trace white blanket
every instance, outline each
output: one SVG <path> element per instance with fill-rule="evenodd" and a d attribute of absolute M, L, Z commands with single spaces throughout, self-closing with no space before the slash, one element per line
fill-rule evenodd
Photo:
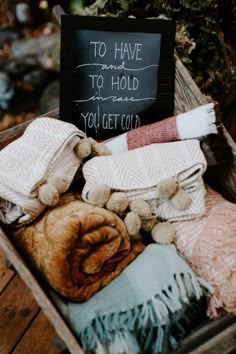
<path fill-rule="evenodd" d="M 190 140 L 159 144 L 153 144 L 115 155 L 96 157 L 86 162 L 83 168 L 83 172 L 86 183 L 82 192 L 83 199 L 88 202 L 88 193 L 96 184 L 106 184 L 114 191 L 122 191 L 126 193 L 130 201 L 141 198 L 149 202 L 154 213 L 163 219 L 171 221 L 178 220 L 185 220 L 200 216 L 205 212 L 205 190 L 202 176 L 207 166 L 205 158 L 200 148 L 199 141 L 193 139 Z M 191 206 L 184 210 L 177 210 L 170 201 L 162 202 L 157 198 L 157 186 L 162 180 L 171 177 L 175 178 L 181 188 L 190 193 L 192 200 Z"/>
<path fill-rule="evenodd" d="M 52 118 L 45 117 L 34 120 L 26 129 L 23 135 L 0 151 L 0 221 L 6 224 L 11 224 L 15 222 L 20 224 L 29 223 L 39 215 L 46 206 L 38 200 L 38 188 L 50 178 L 54 176 L 65 176 L 71 182 L 81 162 L 76 156 L 73 150 L 78 141 L 86 135 L 72 124 L 63 122 Z"/>

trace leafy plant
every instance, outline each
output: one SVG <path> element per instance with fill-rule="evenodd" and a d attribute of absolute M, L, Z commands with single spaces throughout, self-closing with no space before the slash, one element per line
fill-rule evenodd
<path fill-rule="evenodd" d="M 178 55 L 187 67 L 191 73 L 193 78 L 201 90 L 206 94 L 212 96 L 215 100 L 220 100 L 222 95 L 222 90 L 227 90 L 227 84 L 229 79 L 228 72 L 217 34 L 219 23 L 219 19 L 217 13 L 217 0 L 149 0 L 148 2 L 141 0 L 97 0 L 91 4 L 85 0 L 83 8 L 82 5 L 77 12 L 82 15 L 130 16 L 143 17 L 147 18 L 151 17 L 157 18 L 162 16 L 176 20 L 176 51 Z M 74 0 L 70 2 L 77 2 Z"/>
<path fill-rule="evenodd" d="M 85 3 L 84 0 L 71 0 L 70 2 L 69 9 L 71 13 L 79 13 L 79 11 L 85 7 Z"/>

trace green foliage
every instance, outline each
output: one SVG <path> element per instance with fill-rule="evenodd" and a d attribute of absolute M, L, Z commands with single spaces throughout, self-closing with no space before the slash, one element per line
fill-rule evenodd
<path fill-rule="evenodd" d="M 175 48 L 179 58 L 186 64 L 188 64 L 192 63 L 192 61 L 190 57 L 190 55 L 195 48 L 196 48 L 196 44 L 192 38 L 190 38 L 190 35 L 185 24 L 180 23 L 176 23 L 176 39 Z"/>
<path fill-rule="evenodd" d="M 85 5 L 85 4 L 84 0 L 70 0 L 69 8 L 71 13 L 73 14 L 74 13 L 76 14 L 77 13 L 83 9 L 84 9 Z"/>
<path fill-rule="evenodd" d="M 186 0 L 179 1 L 178 7 L 175 5 L 173 16 L 177 23 L 181 24 L 187 28 L 190 37 L 195 44 L 195 49 L 190 52 L 189 55 L 190 61 L 187 61 L 187 66 L 195 80 L 197 84 L 203 92 L 211 96 L 215 99 L 220 100 L 224 84 L 223 78 L 227 77 L 227 69 L 225 65 L 221 47 L 218 39 L 217 32 L 219 25 L 219 19 L 217 15 L 217 11 L 216 0 L 206 0 L 202 1 Z"/>
<path fill-rule="evenodd" d="M 219 26 L 219 19 L 217 15 L 217 0 L 152 0 L 148 1 L 140 0 L 98 0 L 91 4 L 85 0 L 85 6 L 80 8 L 76 13 L 90 15 L 123 16 L 130 16 L 151 18 L 165 17 L 174 19 L 177 25 L 176 30 L 176 51 L 178 55 L 188 68 L 197 84 L 204 93 L 211 96 L 216 100 L 220 100 L 223 90 L 226 91 L 227 81 L 229 78 L 222 51 L 217 35 L 217 31 Z M 74 0 L 70 3 L 78 2 Z"/>

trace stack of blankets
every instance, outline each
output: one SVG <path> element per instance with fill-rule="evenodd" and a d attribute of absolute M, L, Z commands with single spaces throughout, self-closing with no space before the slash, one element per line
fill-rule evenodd
<path fill-rule="evenodd" d="M 0 185 L 0 220 L 12 241 L 39 276 L 51 286 L 50 294 L 77 337 L 86 354 L 147 354 L 169 353 L 178 348 L 180 342 L 194 325 L 199 313 L 214 318 L 227 313 L 236 314 L 236 205 L 228 201 L 205 183 L 203 178 L 209 162 L 220 163 L 211 157 L 217 157 L 211 149 L 203 150 L 200 139 L 203 135 L 218 134 L 218 120 L 214 103 L 200 107 L 193 111 L 133 130 L 104 143 L 111 150 L 111 155 L 94 157 L 82 163 L 75 158 L 73 151 L 75 144 L 85 134 L 69 123 L 40 118 L 29 125 L 23 136 L 0 151 Z M 97 183 L 108 185 L 112 190 L 125 192 L 129 200 L 143 199 L 151 206 L 152 212 L 162 220 L 170 221 L 175 230 L 174 244 L 169 245 L 156 244 L 143 239 L 131 240 L 122 218 L 110 210 L 88 204 L 87 195 Z M 71 186 L 61 194 L 58 204 L 48 208 L 38 200 L 37 190 L 52 174 L 66 173 L 70 178 Z M 172 177 L 191 197 L 191 203 L 186 209 L 176 210 L 170 202 L 157 200 L 156 189 L 160 181 Z M 73 180 L 82 164 L 84 180 L 80 186 L 81 193 L 76 189 Z"/>

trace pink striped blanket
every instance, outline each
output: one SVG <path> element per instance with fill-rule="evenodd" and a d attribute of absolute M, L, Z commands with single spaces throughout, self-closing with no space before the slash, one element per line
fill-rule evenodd
<path fill-rule="evenodd" d="M 116 137 L 105 141 L 105 143 L 112 154 L 120 153 L 151 144 L 170 142 L 189 139 L 199 139 L 201 147 L 207 162 L 208 166 L 218 165 L 231 160 L 232 156 L 232 152 L 225 139 L 222 133 L 221 116 L 219 105 L 215 103 L 210 103 L 198 107 L 192 110 L 153 123 L 138 127 Z"/>
<path fill-rule="evenodd" d="M 161 121 L 146 125 L 140 127 L 129 131 L 128 132 L 111 139 L 106 142 L 106 144 L 112 154 L 123 152 L 144 146 L 155 143 L 162 143 L 188 139 L 193 139 L 212 134 L 217 134 L 220 120 L 220 112 L 217 104 L 213 103 L 209 103 L 198 107 L 190 111 L 167 118 Z"/>

